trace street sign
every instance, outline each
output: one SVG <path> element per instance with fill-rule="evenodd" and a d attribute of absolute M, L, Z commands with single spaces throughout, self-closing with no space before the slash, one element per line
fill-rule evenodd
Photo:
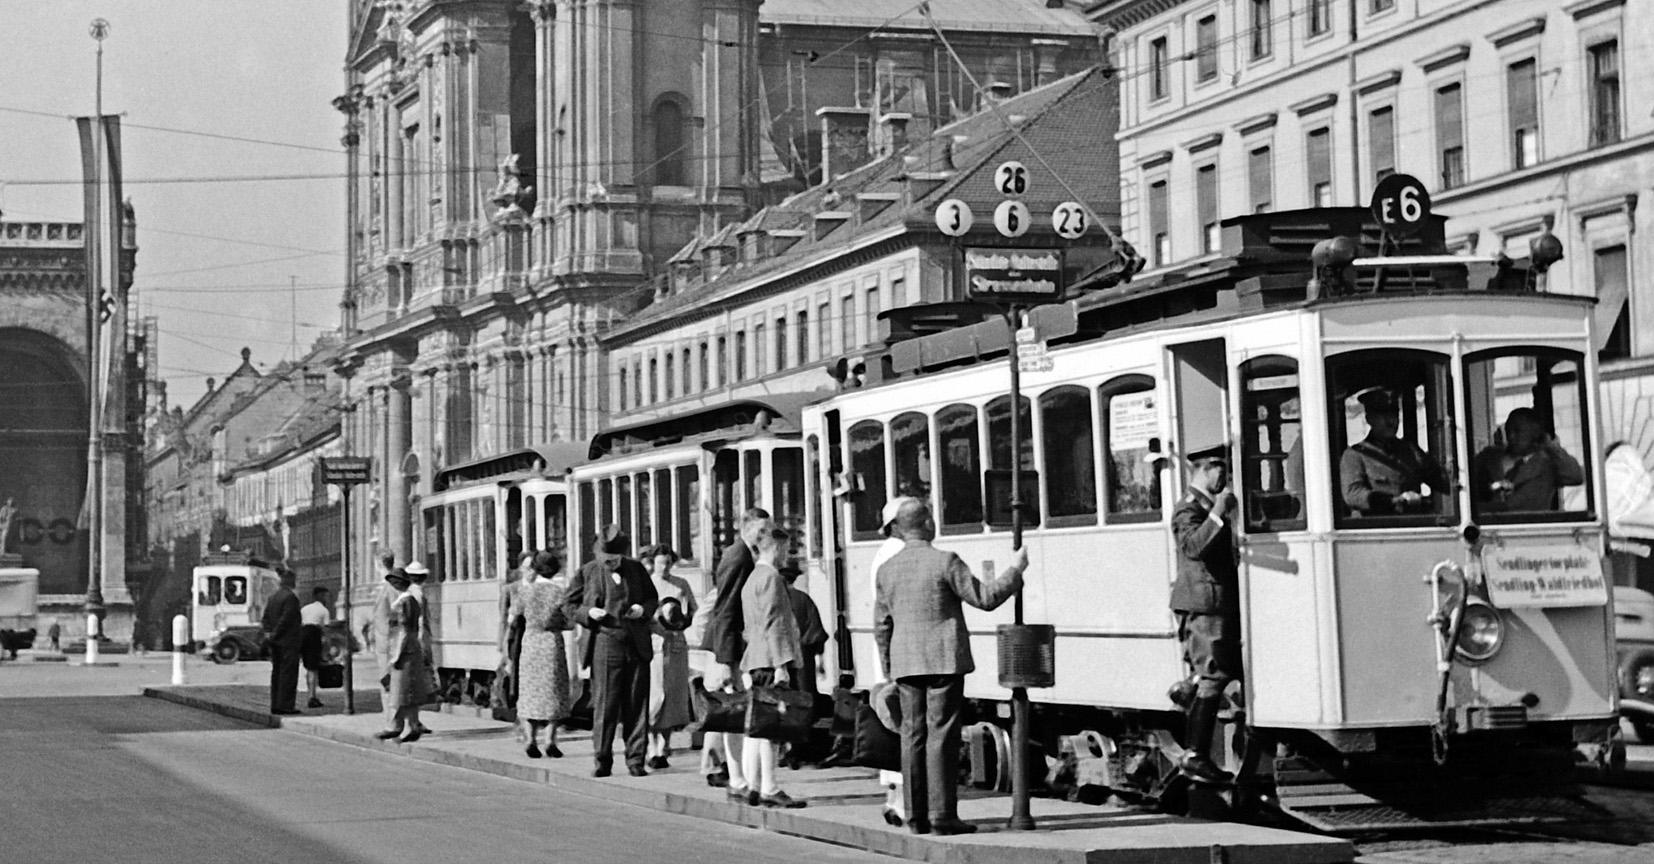
<path fill-rule="evenodd" d="M 365 484 L 371 481 L 371 457 L 323 457 L 321 461 L 322 483 L 345 486 Z"/>
<path fill-rule="evenodd" d="M 1018 196 L 1025 194 L 1028 188 L 1028 180 L 1026 167 L 1021 162 L 1012 160 L 1001 163 L 995 170 L 994 180 L 996 189 L 1005 195 Z"/>
<path fill-rule="evenodd" d="M 1050 372 L 1054 370 L 1054 361 L 1049 355 L 1042 355 L 1037 357 L 1018 357 L 1018 372 L 1025 373 L 1037 373 Z"/>
<path fill-rule="evenodd" d="M 961 200 L 951 198 L 945 200 L 938 205 L 935 214 L 936 224 L 943 234 L 952 237 L 961 237 L 972 228 L 973 216 L 970 206 Z"/>
<path fill-rule="evenodd" d="M 1024 326 L 1019 328 L 1015 332 L 1015 340 L 1019 345 L 1040 342 L 1037 329 L 1032 326 Z"/>
<path fill-rule="evenodd" d="M 1052 214 L 1052 222 L 1055 232 L 1065 239 L 1074 240 L 1085 234 L 1089 226 L 1084 207 L 1076 201 L 1066 201 L 1057 205 Z"/>
<path fill-rule="evenodd" d="M 1381 180 L 1374 190 L 1370 205 L 1373 215 L 1388 235 L 1398 238 L 1410 236 L 1418 231 L 1429 217 L 1431 204 L 1427 189 L 1417 178 L 1406 174 L 1392 174 Z"/>
<path fill-rule="evenodd" d="M 1001 202 L 996 208 L 994 214 L 994 224 L 999 233 L 1008 238 L 1020 237 L 1027 232 L 1031 219 L 1029 210 L 1023 202 L 1014 199 Z"/>
<path fill-rule="evenodd" d="M 966 248 L 965 253 L 966 280 L 969 297 L 974 300 L 1030 304 L 1050 303 L 1061 300 L 1064 286 L 1061 249 L 1000 248 Z"/>

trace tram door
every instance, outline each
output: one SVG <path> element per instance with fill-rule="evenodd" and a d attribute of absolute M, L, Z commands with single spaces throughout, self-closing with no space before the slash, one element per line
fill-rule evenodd
<path fill-rule="evenodd" d="M 1181 465 L 1188 453 L 1223 443 L 1228 435 L 1227 398 L 1228 380 L 1225 339 L 1212 339 L 1169 346 L 1173 397 L 1175 447 L 1171 451 L 1171 467 L 1178 480 L 1174 481 L 1175 491 L 1181 492 L 1183 485 Z"/>

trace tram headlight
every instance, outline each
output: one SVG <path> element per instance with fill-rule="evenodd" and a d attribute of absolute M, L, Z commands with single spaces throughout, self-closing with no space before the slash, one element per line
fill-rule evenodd
<path fill-rule="evenodd" d="M 1478 663 L 1491 659 L 1501 649 L 1505 633 L 1505 626 L 1500 612 L 1484 602 L 1473 599 L 1464 609 L 1455 647 L 1458 655 L 1466 661 Z"/>

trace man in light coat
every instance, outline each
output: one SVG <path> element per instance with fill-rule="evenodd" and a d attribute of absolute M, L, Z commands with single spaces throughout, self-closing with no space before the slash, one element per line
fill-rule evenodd
<path fill-rule="evenodd" d="M 975 670 L 962 603 L 992 611 L 1020 590 L 1027 563 L 1026 549 L 1015 550 L 1012 562 L 998 578 L 986 584 L 979 582 L 959 556 L 932 547 L 936 526 L 928 504 L 916 499 L 902 504 L 896 520 L 896 531 L 906 546 L 878 570 L 874 617 L 875 635 L 884 672 L 899 686 L 902 715 L 902 770 L 909 828 L 913 833 L 960 834 L 975 832 L 976 827 L 958 819 L 956 781 L 964 675 Z"/>

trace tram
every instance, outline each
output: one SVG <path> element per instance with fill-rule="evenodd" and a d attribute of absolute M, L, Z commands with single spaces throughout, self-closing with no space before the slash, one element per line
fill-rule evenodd
<path fill-rule="evenodd" d="M 1336 833 L 1411 825 L 1492 824 L 1578 817 L 1585 807 L 1566 783 L 1580 742 L 1611 747 L 1617 734 L 1614 629 L 1602 564 L 1606 541 L 1592 300 L 1534 290 L 1545 263 L 1446 256 L 1439 216 L 1390 258 L 1363 258 L 1381 245 L 1366 210 L 1327 209 L 1244 216 L 1223 222 L 1221 252 L 1185 268 L 1038 310 L 1031 323 L 1050 344 L 1051 370 L 1022 374 L 1022 402 L 1012 409 L 1006 362 L 1011 340 L 998 317 L 891 343 L 866 360 L 868 380 L 805 409 L 801 435 L 817 466 L 818 509 L 835 525 L 818 566 L 839 580 L 814 598 L 848 633 L 847 669 L 863 681 L 877 673 L 871 574 L 882 506 L 894 494 L 922 495 L 934 505 L 939 544 L 991 579 L 1012 551 L 1008 469 L 1021 460 L 1026 544 L 1032 561 L 1022 597 L 1027 622 L 1055 625 L 1055 687 L 1033 690 L 1035 738 L 1054 757 L 1063 737 L 1084 734 L 1115 792 L 1158 798 L 1174 794 L 1182 715 L 1171 694 L 1189 676 L 1167 604 L 1177 562 L 1170 516 L 1185 487 L 1182 455 L 1219 443 L 1228 446 L 1236 498 L 1245 684 L 1232 685 L 1218 738 L 1239 797 Z M 1343 457 L 1369 434 L 1359 397 L 1377 387 L 1399 404 L 1400 432 L 1444 469 L 1411 511 L 1358 510 Z M 1504 446 L 1503 420 L 1524 407 L 1581 466 L 1582 481 L 1520 503 L 1479 467 Z M 999 685 L 995 626 L 1013 621 L 1009 603 L 992 613 L 966 609 L 977 670 L 966 679 L 966 696 L 990 731 L 1009 724 L 1009 691 Z M 1009 434 L 1013 409 L 1027 432 L 1016 454 Z"/>
<path fill-rule="evenodd" d="M 584 454 L 584 445 L 555 444 L 543 447 L 523 449 L 445 469 L 434 478 L 433 493 L 419 501 L 421 525 L 415 556 L 425 561 L 431 573 L 425 592 L 430 606 L 433 657 L 446 701 L 488 704 L 489 687 L 500 663 L 502 597 L 508 574 L 525 550 L 548 550 L 567 554 L 566 470 L 570 463 Z"/>
<path fill-rule="evenodd" d="M 222 551 L 206 554 L 201 565 L 194 567 L 191 618 L 191 637 L 193 648 L 198 651 L 214 642 L 228 628 L 260 628 L 266 600 L 280 588 L 277 572 L 266 562 L 243 551 L 232 551 L 226 546 Z"/>

